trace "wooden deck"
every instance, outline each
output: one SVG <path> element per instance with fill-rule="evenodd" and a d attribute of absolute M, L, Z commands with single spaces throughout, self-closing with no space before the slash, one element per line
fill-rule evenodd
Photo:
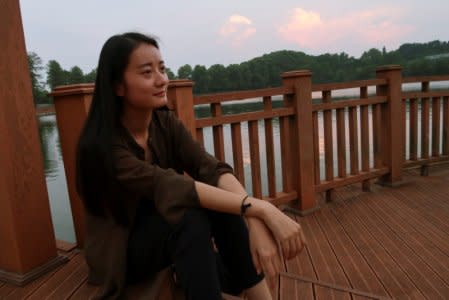
<path fill-rule="evenodd" d="M 299 218 L 308 239 L 308 245 L 299 257 L 285 263 L 286 272 L 281 275 L 278 288 L 273 292 L 278 299 L 402 299 L 406 298 L 419 299 L 449 299 L 449 164 L 431 167 L 428 177 L 421 177 L 417 170 L 407 171 L 403 185 L 393 188 L 383 187 L 373 184 L 371 192 L 362 192 L 359 184 L 337 190 L 337 201 L 322 205 L 320 210 L 306 217 Z M 22 288 L 0 283 L 0 299 L 88 299 L 97 289 L 86 284 L 87 268 L 79 251 L 74 250 L 67 253 L 70 259 L 68 263 L 34 282 Z"/>

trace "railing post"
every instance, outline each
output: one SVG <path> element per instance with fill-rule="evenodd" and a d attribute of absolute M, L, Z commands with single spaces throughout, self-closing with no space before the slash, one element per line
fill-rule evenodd
<path fill-rule="evenodd" d="M 0 43 L 2 47 L 2 53 L 0 57 L 0 282 L 6 282 L 18 285 L 23 285 L 51 270 L 66 260 L 57 254 L 55 239 L 44 172 L 44 168 L 38 133 L 38 126 L 35 114 L 29 71 L 19 5 L 19 1 L 11 0 L 1 1 L 0 10 Z"/>
<path fill-rule="evenodd" d="M 387 103 L 383 105 L 381 116 L 383 125 L 382 132 L 382 153 L 383 165 L 389 168 L 389 173 L 379 179 L 379 183 L 391 186 L 401 183 L 402 177 L 402 173 L 404 154 L 403 136 L 405 132 L 402 115 L 402 75 L 401 73 L 402 67 L 398 65 L 381 66 L 376 69 L 376 78 L 387 79 L 387 84 L 378 86 L 376 92 L 378 96 L 387 96 Z"/>
<path fill-rule="evenodd" d="M 57 87 L 51 94 L 54 100 L 60 143 L 63 160 L 69 197 L 77 243 L 78 247 L 82 248 L 84 244 L 85 224 L 85 215 L 82 202 L 76 190 L 76 150 L 79 136 L 83 127 L 90 106 L 93 90 L 93 84 L 81 84 L 77 85 L 73 85 Z"/>
<path fill-rule="evenodd" d="M 167 93 L 168 101 L 168 108 L 174 111 L 179 120 L 181 120 L 186 127 L 191 133 L 194 138 L 196 137 L 195 115 L 194 111 L 193 94 L 193 81 L 187 80 L 174 80 L 170 81 Z"/>
<path fill-rule="evenodd" d="M 286 72 L 282 74 L 283 85 L 288 88 L 294 88 L 294 94 L 286 99 L 286 105 L 295 107 L 295 115 L 290 122 L 292 134 L 292 140 L 290 145 L 292 162 L 291 166 L 293 169 L 293 182 L 298 194 L 298 209 L 301 215 L 309 213 L 317 208 L 314 179 L 313 123 L 312 118 L 312 87 L 311 72 L 307 70 L 299 71 Z"/>

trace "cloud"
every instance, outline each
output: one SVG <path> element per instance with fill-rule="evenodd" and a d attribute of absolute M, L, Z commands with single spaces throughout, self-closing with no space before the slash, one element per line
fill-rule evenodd
<path fill-rule="evenodd" d="M 399 44 L 399 39 L 412 31 L 414 27 L 407 25 L 399 24 L 398 20 L 401 15 L 402 10 L 392 7 L 383 7 L 375 9 L 353 12 L 340 17 L 332 18 L 323 18 L 318 12 L 312 11 L 307 11 L 301 8 L 296 8 L 291 12 L 287 22 L 278 28 L 279 35 L 284 39 L 309 49 L 322 49 L 326 47 L 334 47 L 338 44 L 345 44 L 357 42 L 364 45 L 395 44 Z"/>
<path fill-rule="evenodd" d="M 235 14 L 229 17 L 227 21 L 222 26 L 219 31 L 220 35 L 225 41 L 229 41 L 233 47 L 238 47 L 244 43 L 249 38 L 257 32 L 254 26 L 252 26 L 252 21 L 247 17 Z"/>

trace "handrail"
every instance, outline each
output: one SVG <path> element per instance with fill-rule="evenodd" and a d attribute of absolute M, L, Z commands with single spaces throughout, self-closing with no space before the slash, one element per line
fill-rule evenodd
<path fill-rule="evenodd" d="M 443 91 L 439 91 L 419 92 L 403 92 L 402 95 L 402 99 L 404 100 L 408 99 L 425 98 L 438 97 L 442 97 L 449 96 L 449 90 L 445 90 Z"/>
<path fill-rule="evenodd" d="M 205 104 L 218 103 L 237 100 L 245 100 L 247 99 L 263 97 L 279 95 L 292 94 L 294 89 L 284 87 L 279 87 L 242 91 L 236 91 L 219 93 L 194 96 L 194 104 L 197 105 Z"/>
<path fill-rule="evenodd" d="M 371 79 L 369 80 L 362 80 L 347 82 L 328 83 L 320 84 L 313 84 L 312 87 L 312 92 L 323 91 L 337 90 L 346 89 L 357 88 L 369 86 L 384 85 L 388 82 L 384 79 Z"/>
<path fill-rule="evenodd" d="M 402 83 L 414 83 L 438 81 L 449 81 L 449 75 L 435 75 L 433 76 L 425 76 L 407 77 L 403 78 Z"/>

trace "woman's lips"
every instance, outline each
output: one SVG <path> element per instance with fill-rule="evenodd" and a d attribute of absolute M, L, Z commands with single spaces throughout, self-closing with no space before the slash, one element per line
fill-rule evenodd
<path fill-rule="evenodd" d="M 153 96 L 160 97 L 164 97 L 165 95 L 165 91 L 164 91 L 157 93 L 153 94 Z"/>

